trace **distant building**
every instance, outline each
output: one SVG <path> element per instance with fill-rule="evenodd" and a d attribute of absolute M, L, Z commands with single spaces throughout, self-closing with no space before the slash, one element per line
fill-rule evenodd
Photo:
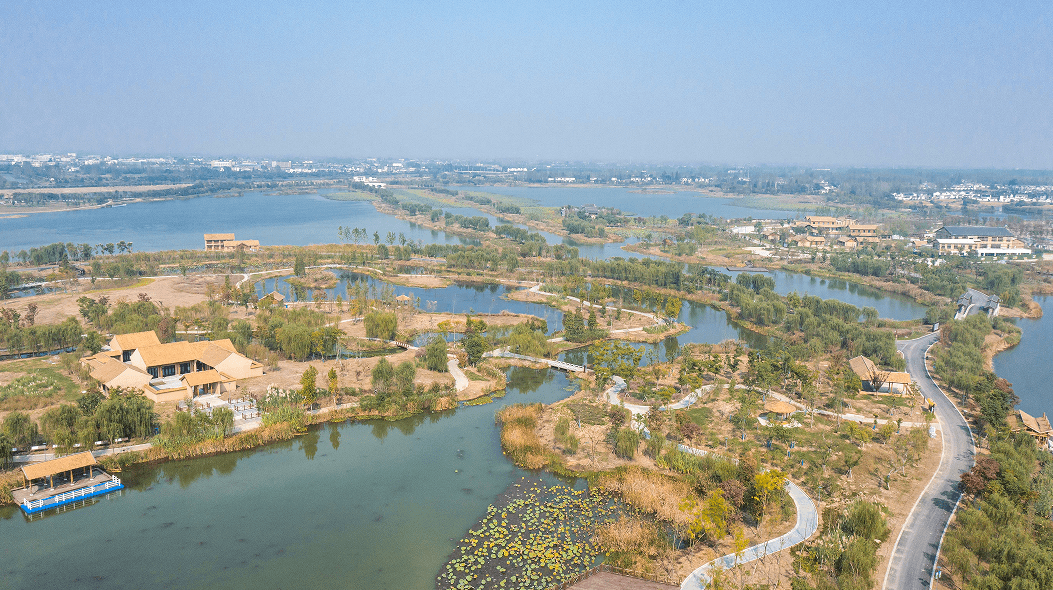
<path fill-rule="evenodd" d="M 107 350 L 81 360 L 90 370 L 92 377 L 101 383 L 104 391 L 117 387 L 140 390 L 149 398 L 157 402 L 177 401 L 187 397 L 224 393 L 235 390 L 237 380 L 264 375 L 262 365 L 238 353 L 229 339 L 212 341 L 160 343 L 154 331 L 113 336 Z"/>
<path fill-rule="evenodd" d="M 847 227 L 850 221 L 846 219 L 824 216 L 807 216 L 804 224 L 813 229 L 822 231 L 833 230 L 839 230 Z"/>
<path fill-rule="evenodd" d="M 1031 250 L 1005 227 L 967 226 L 944 226 L 935 232 L 933 244 L 939 254 L 944 255 L 958 254 L 962 255 L 974 253 L 979 256 L 1002 255 L 1031 254 Z"/>
<path fill-rule="evenodd" d="M 850 218 L 841 218 L 825 216 L 807 216 L 804 221 L 795 222 L 795 226 L 799 228 L 805 228 L 810 236 L 826 238 L 821 241 L 815 240 L 793 240 L 804 246 L 833 246 L 848 249 L 854 249 L 865 244 L 879 242 L 879 225 L 873 224 L 860 224 Z"/>
<path fill-rule="evenodd" d="M 234 233 L 218 233 L 214 234 L 204 234 L 205 246 L 206 251 L 225 251 L 229 252 L 241 250 L 258 251 L 260 245 L 258 240 L 236 240 Z"/>
<path fill-rule="evenodd" d="M 879 241 L 878 230 L 879 226 L 875 224 L 858 224 L 850 221 L 848 228 L 848 236 L 852 238 L 858 243 L 876 243 Z"/>

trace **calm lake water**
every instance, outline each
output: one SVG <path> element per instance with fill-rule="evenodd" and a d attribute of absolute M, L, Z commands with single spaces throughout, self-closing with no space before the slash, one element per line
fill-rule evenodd
<path fill-rule="evenodd" d="M 531 314 L 546 320 L 549 333 L 562 329 L 562 311 L 539 303 L 525 302 L 502 298 L 508 293 L 517 290 L 503 285 L 455 283 L 443 288 L 431 289 L 393 285 L 364 274 L 348 271 L 337 271 L 333 273 L 341 280 L 335 288 L 325 290 L 330 301 L 338 295 L 348 302 L 348 285 L 363 280 L 372 287 L 378 290 L 385 285 L 390 285 L 395 296 L 404 295 L 420 299 L 420 309 L 430 311 L 429 302 L 434 302 L 434 311 L 459 314 L 473 313 L 499 313 L 505 310 L 514 313 Z M 257 281 L 256 292 L 260 297 L 275 290 L 285 295 L 288 301 L 297 301 L 295 290 L 286 281 L 286 277 L 276 277 Z M 307 300 L 311 300 L 312 290 L 308 290 Z"/>
<path fill-rule="evenodd" d="M 1040 416 L 1045 412 L 1053 416 L 1053 365 L 1049 346 L 1053 338 L 1053 297 L 1049 296 L 1035 297 L 1035 301 L 1042 306 L 1044 313 L 1041 319 L 1019 319 L 1015 322 L 1023 331 L 1020 344 L 995 356 L 993 365 L 996 374 L 1012 383 L 1015 392 L 1020 399 L 1020 403 L 1017 407 L 1030 414 Z"/>
<path fill-rule="evenodd" d="M 275 588 L 434 589 L 435 577 L 465 531 L 479 519 L 496 496 L 524 476 L 539 477 L 516 468 L 501 453 L 495 410 L 514 402 L 552 403 L 569 396 L 574 388 L 563 373 L 511 367 L 507 395 L 491 404 L 392 422 L 326 424 L 293 441 L 246 452 L 130 469 L 120 475 L 129 489 L 87 507 L 29 522 L 9 506 L 0 513 L 0 586 L 14 588 Z"/>
<path fill-rule="evenodd" d="M 136 251 L 150 251 L 180 249 L 200 249 L 204 248 L 203 233 L 234 232 L 239 239 L 258 239 L 262 245 L 303 245 L 338 242 L 338 226 L 365 227 L 370 233 L 379 232 L 383 240 L 387 232 L 402 233 L 409 239 L 426 243 L 479 243 L 439 231 L 434 231 L 376 211 L 371 202 L 329 200 L 316 193 L 295 195 L 274 195 L 258 192 L 248 192 L 239 197 L 203 197 L 191 199 L 136 203 L 113 208 L 69 211 L 33 215 L 12 219 L 0 219 L 0 250 L 16 251 L 58 242 L 88 243 L 92 244 L 131 241 Z"/>
<path fill-rule="evenodd" d="M 868 286 L 836 279 L 817 278 L 805 274 L 782 271 L 774 271 L 763 274 L 774 279 L 776 286 L 774 290 L 777 294 L 786 295 L 794 291 L 801 295 L 812 295 L 827 299 L 835 299 L 861 308 L 870 306 L 878 310 L 879 317 L 901 321 L 922 318 L 926 312 L 926 307 L 906 296 L 882 291 Z M 717 267 L 717 270 L 735 277 L 742 273 L 729 271 L 725 268 Z"/>

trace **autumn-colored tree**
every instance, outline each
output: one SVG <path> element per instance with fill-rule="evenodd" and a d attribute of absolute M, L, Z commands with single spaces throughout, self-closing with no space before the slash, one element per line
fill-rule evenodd
<path fill-rule="evenodd" d="M 311 364 L 304 372 L 300 380 L 301 388 L 301 392 L 303 403 L 310 408 L 316 400 L 316 380 L 318 373 L 317 369 Z"/>
<path fill-rule="evenodd" d="M 333 405 L 336 406 L 336 396 L 338 389 L 338 376 L 335 367 L 330 369 L 327 375 L 328 385 L 328 392 L 333 401 Z"/>
<path fill-rule="evenodd" d="M 680 509 L 693 517 L 689 524 L 688 533 L 696 537 L 705 536 L 713 540 L 720 540 L 728 534 L 728 524 L 736 509 L 724 496 L 723 490 L 715 489 L 709 493 L 705 500 L 699 502 L 693 497 L 686 498 L 681 502 Z"/>
<path fill-rule="evenodd" d="M 770 469 L 766 471 L 757 473 L 754 478 L 756 493 L 755 498 L 762 504 L 762 511 L 766 510 L 770 499 L 781 490 L 782 490 L 786 483 L 786 474 L 777 469 Z"/>

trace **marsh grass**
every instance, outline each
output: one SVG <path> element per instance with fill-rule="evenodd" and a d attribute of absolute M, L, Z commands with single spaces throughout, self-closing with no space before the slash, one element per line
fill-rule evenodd
<path fill-rule="evenodd" d="M 507 406 L 497 413 L 496 419 L 498 423 L 502 424 L 501 441 L 503 450 L 516 464 L 529 469 L 536 469 L 541 468 L 549 464 L 549 458 L 536 432 L 536 428 L 543 411 L 543 404 L 513 404 Z"/>
<path fill-rule="evenodd" d="M 599 475 L 597 483 L 600 488 L 618 494 L 630 505 L 640 511 L 652 514 L 676 527 L 686 527 L 691 519 L 691 515 L 680 509 L 681 500 L 693 496 L 692 488 L 686 483 L 662 474 L 636 467 L 632 467 Z"/>
<path fill-rule="evenodd" d="M 617 567 L 646 571 L 648 567 L 664 550 L 668 549 L 668 543 L 661 529 L 656 523 L 631 515 L 623 515 L 618 519 L 598 526 L 593 539 L 596 545 L 606 553 L 605 563 Z"/>

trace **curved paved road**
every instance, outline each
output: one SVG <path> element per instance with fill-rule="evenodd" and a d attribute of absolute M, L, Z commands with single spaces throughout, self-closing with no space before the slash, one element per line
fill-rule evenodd
<path fill-rule="evenodd" d="M 906 369 L 918 384 L 922 395 L 936 402 L 936 416 L 941 426 L 940 430 L 943 441 L 943 452 L 940 465 L 908 516 L 895 545 L 883 586 L 886 590 L 905 590 L 931 587 L 934 565 L 941 545 L 944 532 L 961 496 L 958 486 L 961 474 L 972 467 L 974 460 L 974 442 L 969 426 L 960 412 L 930 377 L 925 365 L 925 355 L 929 347 L 938 340 L 938 334 L 931 334 L 917 339 L 897 342 L 897 347 L 906 360 Z"/>
<path fill-rule="evenodd" d="M 726 570 L 793 546 L 806 540 L 818 530 L 818 514 L 815 505 L 805 492 L 791 481 L 787 480 L 786 490 L 795 504 L 797 515 L 797 520 L 794 528 L 785 534 L 745 549 L 740 555 L 728 554 L 707 563 L 694 570 L 682 583 L 681 590 L 698 590 L 706 588 L 711 579 L 708 574 L 715 566 Z"/>

